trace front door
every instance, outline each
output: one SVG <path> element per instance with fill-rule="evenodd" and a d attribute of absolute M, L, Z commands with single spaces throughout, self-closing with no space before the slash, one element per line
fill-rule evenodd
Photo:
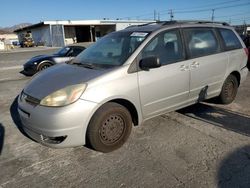
<path fill-rule="evenodd" d="M 156 56 L 160 59 L 161 67 L 153 69 L 146 71 L 143 70 L 138 72 L 138 79 L 140 95 L 142 109 L 143 115 L 146 119 L 151 117 L 165 112 L 174 109 L 187 103 L 189 95 L 189 70 L 188 61 L 184 61 L 184 51 L 180 35 L 179 30 L 175 30 L 165 31 L 159 34 L 149 42 L 146 46 L 142 51 L 140 55 L 140 59 L 151 56 Z"/>

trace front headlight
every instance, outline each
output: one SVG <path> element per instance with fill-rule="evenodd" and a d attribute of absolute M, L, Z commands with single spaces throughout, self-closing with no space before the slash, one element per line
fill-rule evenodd
<path fill-rule="evenodd" d="M 72 103 L 79 99 L 82 94 L 85 90 L 87 86 L 87 84 L 79 84 L 75 85 L 69 86 L 54 92 L 43 99 L 41 100 L 40 105 L 45 106 L 51 106 L 55 107 L 64 106 Z"/>

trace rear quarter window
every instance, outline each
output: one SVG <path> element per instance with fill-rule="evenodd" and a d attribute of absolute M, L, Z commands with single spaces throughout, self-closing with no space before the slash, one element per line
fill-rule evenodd
<path fill-rule="evenodd" d="M 208 55 L 214 54 L 220 52 L 220 46 L 218 41 L 212 28 L 188 28 L 183 30 L 185 35 L 187 46 L 189 53 L 190 58 L 194 58 L 203 56 Z"/>
<path fill-rule="evenodd" d="M 219 31 L 223 40 L 225 47 L 226 50 L 231 50 L 238 49 L 242 48 L 242 46 L 238 38 L 232 30 L 226 29 L 219 29 Z"/>
<path fill-rule="evenodd" d="M 73 48 L 73 51 L 72 56 L 74 57 L 81 53 L 83 50 L 83 48 Z"/>

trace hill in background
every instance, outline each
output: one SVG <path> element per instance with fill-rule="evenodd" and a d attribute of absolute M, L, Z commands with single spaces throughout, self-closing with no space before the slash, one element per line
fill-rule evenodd
<path fill-rule="evenodd" d="M 14 32 L 12 31 L 16 31 L 14 30 L 19 29 L 33 24 L 29 23 L 20 23 L 22 24 L 18 24 L 10 27 L 6 27 L 4 28 L 0 27 L 0 34 L 9 34 Z"/>

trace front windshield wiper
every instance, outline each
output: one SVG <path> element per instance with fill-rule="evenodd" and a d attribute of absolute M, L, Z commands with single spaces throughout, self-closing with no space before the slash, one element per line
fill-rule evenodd
<path fill-rule="evenodd" d="M 74 62 L 72 59 L 69 63 L 68 61 L 68 64 L 80 66 L 85 68 L 94 69 L 107 69 L 119 66 L 119 65 L 103 64 L 94 64 L 86 62 L 81 62 L 83 63 L 78 62 Z"/>
<path fill-rule="evenodd" d="M 82 63 L 75 62 L 71 63 L 71 64 L 79 66 L 86 68 L 92 69 L 96 68 L 96 66 L 92 64 L 88 63 Z"/>

